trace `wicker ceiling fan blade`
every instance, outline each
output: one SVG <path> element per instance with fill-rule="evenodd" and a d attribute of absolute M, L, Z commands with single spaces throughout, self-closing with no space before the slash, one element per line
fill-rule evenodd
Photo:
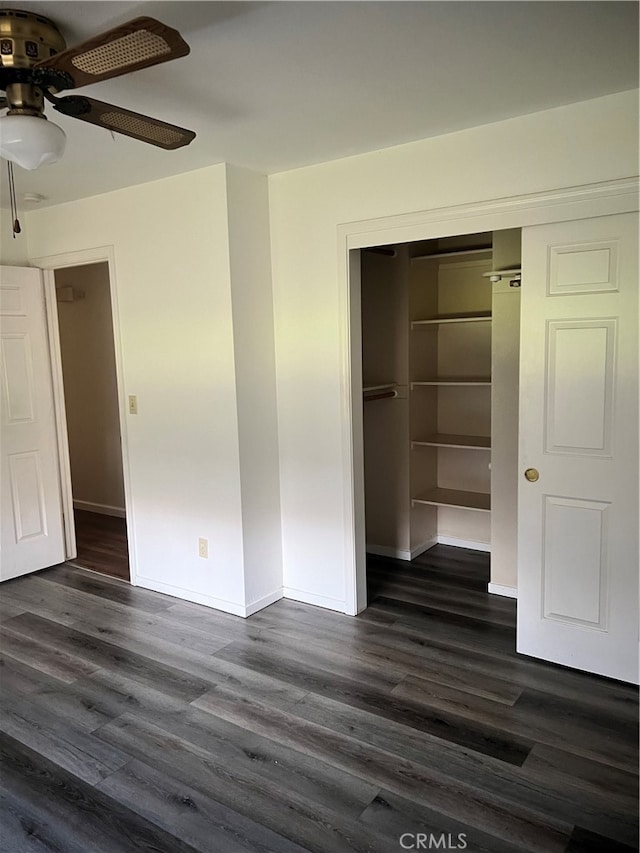
<path fill-rule="evenodd" d="M 57 54 L 34 65 L 34 70 L 57 72 L 56 88 L 77 88 L 185 56 L 190 52 L 190 48 L 177 31 L 150 17 L 140 17 Z"/>
<path fill-rule="evenodd" d="M 69 96 L 55 100 L 54 109 L 63 114 L 168 150 L 172 150 L 188 145 L 197 136 L 193 131 L 107 103 L 83 96 Z"/>

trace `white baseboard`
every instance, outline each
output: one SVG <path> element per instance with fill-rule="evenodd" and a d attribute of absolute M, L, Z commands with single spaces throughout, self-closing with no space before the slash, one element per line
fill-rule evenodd
<path fill-rule="evenodd" d="M 271 593 L 256 600 L 245 606 L 245 614 L 247 617 L 259 611 L 283 598 L 283 588 L 278 588 Z"/>
<path fill-rule="evenodd" d="M 283 597 L 285 598 L 335 611 L 342 613 L 347 613 L 346 603 L 343 601 L 288 587 L 283 588 Z"/>
<path fill-rule="evenodd" d="M 171 596 L 177 599 L 189 601 L 207 606 L 236 616 L 247 617 L 246 608 L 244 605 L 228 601 L 194 591 L 176 586 L 138 575 L 135 580 L 134 585 Z"/>
<path fill-rule="evenodd" d="M 426 542 L 419 546 L 413 549 L 410 553 L 410 559 L 413 560 L 414 559 L 423 553 L 429 550 L 436 545 L 439 544 L 439 540 L 437 537 L 433 537 Z"/>
<path fill-rule="evenodd" d="M 366 544 L 366 552 L 373 555 L 392 558 L 401 560 L 410 561 L 438 544 L 464 548 L 490 553 L 491 549 L 490 544 L 469 540 L 464 540 L 453 537 L 440 535 L 430 539 L 426 542 L 410 551 L 391 547 L 374 544 Z"/>
<path fill-rule="evenodd" d="M 127 516 L 124 508 L 73 499 L 73 505 L 74 509 L 76 509 L 117 517 L 124 518 Z"/>
<path fill-rule="evenodd" d="M 395 559 L 407 560 L 411 560 L 411 552 L 408 550 L 397 549 L 392 547 L 373 544 L 366 544 L 366 553 L 371 554 L 376 556 L 387 557 Z"/>
<path fill-rule="evenodd" d="M 454 537 L 438 535 L 437 539 L 437 543 L 440 544 L 480 551 L 490 553 L 491 551 L 491 545 L 488 543 L 460 539 Z"/>
<path fill-rule="evenodd" d="M 496 595 L 500 595 L 506 597 L 517 599 L 517 587 L 508 586 L 492 583 L 488 583 L 488 592 Z"/>
<path fill-rule="evenodd" d="M 411 561 L 421 554 L 438 544 L 437 538 L 432 538 L 425 543 L 411 550 L 397 549 L 392 547 L 373 544 L 367 544 L 366 548 L 366 552 L 373 555 L 392 558 L 407 561 Z"/>

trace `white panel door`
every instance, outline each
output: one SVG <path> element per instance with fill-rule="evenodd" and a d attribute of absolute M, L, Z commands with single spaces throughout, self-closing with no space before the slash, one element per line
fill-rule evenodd
<path fill-rule="evenodd" d="M 0 431 L 1 481 L 0 580 L 6 580 L 64 561 L 65 552 L 56 430 L 42 276 L 40 269 L 0 266 L 0 396 L 1 400 Z"/>
<path fill-rule="evenodd" d="M 634 213 L 522 229 L 523 276 L 520 379 L 520 424 L 518 512 L 518 614 L 517 649 L 521 653 L 622 680 L 638 682 L 638 219 Z"/>

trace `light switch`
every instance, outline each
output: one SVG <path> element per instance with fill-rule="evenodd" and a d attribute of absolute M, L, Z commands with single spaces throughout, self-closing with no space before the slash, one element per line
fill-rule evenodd
<path fill-rule="evenodd" d="M 138 414 L 137 395 L 129 395 L 128 399 L 129 407 L 129 413 L 133 415 Z"/>

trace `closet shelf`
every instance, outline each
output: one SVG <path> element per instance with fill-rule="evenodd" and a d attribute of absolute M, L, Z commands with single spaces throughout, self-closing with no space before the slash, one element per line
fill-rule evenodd
<path fill-rule="evenodd" d="M 464 449 L 472 449 L 485 450 L 491 448 L 491 438 L 486 436 L 449 434 L 434 434 L 426 436 L 423 440 L 412 440 L 412 448 L 421 446 L 446 447 Z"/>
<path fill-rule="evenodd" d="M 426 325 L 435 325 L 465 323 L 486 322 L 491 322 L 491 313 L 487 312 L 482 313 L 462 315 L 445 315 L 441 317 L 417 320 L 411 321 L 411 329 Z"/>
<path fill-rule="evenodd" d="M 437 253 L 421 255 L 417 255 L 411 258 L 411 262 L 441 258 L 445 258 L 468 255 L 491 255 L 493 250 L 491 246 L 485 247 L 478 247 L 466 249 L 459 249 Z"/>
<path fill-rule="evenodd" d="M 424 386 L 491 386 L 491 377 L 456 377 L 446 378 L 442 377 L 438 378 L 411 381 L 411 387 L 412 391 L 415 387 Z"/>
<path fill-rule="evenodd" d="M 478 511 L 490 511 L 490 494 L 464 491 L 440 488 L 434 488 L 412 499 L 412 504 L 420 504 L 461 508 Z"/>

